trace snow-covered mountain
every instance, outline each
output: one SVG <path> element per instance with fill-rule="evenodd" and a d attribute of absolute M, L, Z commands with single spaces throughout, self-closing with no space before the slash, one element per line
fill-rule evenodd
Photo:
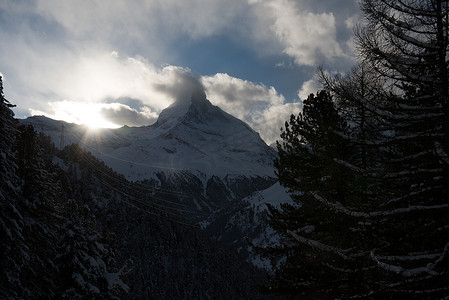
<path fill-rule="evenodd" d="M 200 171 L 206 179 L 215 176 L 222 178 L 228 175 L 238 175 L 268 177 L 274 177 L 272 162 L 276 155 L 275 151 L 266 145 L 259 135 L 245 123 L 225 112 L 208 101 L 203 93 L 194 93 L 191 99 L 176 102 L 169 107 L 162 111 L 157 122 L 151 126 L 139 127 L 124 127 L 117 129 L 90 130 L 86 127 L 72 124 L 65 124 L 64 133 L 61 122 L 50 120 L 44 117 L 32 117 L 22 121 L 25 123 L 30 123 L 40 130 L 53 137 L 55 143 L 58 147 L 62 137 L 64 145 L 71 143 L 79 143 L 104 161 L 108 165 L 131 180 L 141 180 L 153 177 L 155 173 L 162 171 L 166 173 L 173 171 Z"/>
<path fill-rule="evenodd" d="M 289 201 L 289 197 L 279 185 L 272 187 L 276 183 L 273 162 L 277 155 L 276 151 L 265 143 L 256 132 L 243 122 L 210 103 L 203 92 L 192 93 L 191 99 L 176 102 L 162 111 L 156 123 L 150 126 L 92 130 L 85 126 L 66 123 L 39 116 L 31 117 L 20 122 L 33 125 L 35 129 L 51 136 L 56 146 L 64 146 L 75 142 L 96 156 L 117 172 L 123 174 L 129 180 L 142 182 L 148 187 L 152 187 L 151 196 L 172 208 L 183 206 L 178 212 L 189 221 L 201 223 L 203 227 L 213 228 L 216 239 L 240 239 L 236 246 L 243 247 L 243 234 L 260 241 L 267 234 L 264 202 Z M 271 187 L 276 193 L 265 192 L 244 200 L 255 192 L 262 191 Z M 246 224 L 245 217 L 252 218 L 252 223 Z"/>
<path fill-rule="evenodd" d="M 294 203 L 285 189 L 278 182 L 264 190 L 256 192 L 249 196 L 220 210 L 208 218 L 212 220 L 209 224 L 207 220 L 202 224 L 210 235 L 216 239 L 232 245 L 244 256 L 255 265 L 262 268 L 270 269 L 270 262 L 253 252 L 247 241 L 251 241 L 254 245 L 269 246 L 273 246 L 278 244 L 280 236 L 268 225 L 268 209 L 267 202 L 278 209 L 282 203 Z"/>

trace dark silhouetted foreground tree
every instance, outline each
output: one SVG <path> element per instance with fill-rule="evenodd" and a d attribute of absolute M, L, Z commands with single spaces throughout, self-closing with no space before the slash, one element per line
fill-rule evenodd
<path fill-rule="evenodd" d="M 90 216 L 63 193 L 60 180 L 56 174 L 57 168 L 52 162 L 54 146 L 47 137 L 37 133 L 32 126 L 18 125 L 11 110 L 12 105 L 4 98 L 0 76 L 0 162 L 1 166 L 0 175 L 0 298 L 72 298 L 118 298 L 127 291 L 127 287 L 120 278 L 120 273 L 116 272 L 114 261 L 110 257 L 114 251 L 111 245 L 103 242 L 105 233 L 101 234 L 95 228 Z"/>
<path fill-rule="evenodd" d="M 286 258 L 277 270 L 271 289 L 295 295 L 322 297 L 370 297 L 441 298 L 449 296 L 449 171 L 449 166 L 448 39 L 448 2 L 440 0 L 420 1 L 365 0 L 360 2 L 367 22 L 356 31 L 362 64 L 345 78 L 325 77 L 325 87 L 334 98 L 334 114 L 343 120 L 336 123 L 326 123 L 327 131 L 320 128 L 318 123 L 306 118 L 313 106 L 315 116 L 326 115 L 327 110 L 317 105 L 310 106 L 311 97 L 304 102 L 304 112 L 298 117 L 293 117 L 281 136 L 284 142 L 278 145 L 280 157 L 276 165 L 280 183 L 288 187 L 297 206 L 284 206 L 279 210 L 270 208 L 272 225 L 284 238 L 280 246 L 273 249 L 265 249 L 265 253 L 282 253 Z M 319 153 L 324 149 L 332 149 L 337 144 L 340 150 Z"/>

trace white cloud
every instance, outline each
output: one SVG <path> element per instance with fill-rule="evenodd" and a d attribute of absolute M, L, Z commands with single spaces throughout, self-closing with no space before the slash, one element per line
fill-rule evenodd
<path fill-rule="evenodd" d="M 115 50 L 106 50 L 99 48 L 74 47 L 68 48 L 64 45 L 48 45 L 25 33 L 23 36 L 7 36 L 8 34 L 0 31 L 0 38 L 5 37 L 10 42 L 0 44 L 0 52 L 4 54 L 0 58 L 0 64 L 8 71 L 4 74 L 16 74 L 21 76 L 15 77 L 11 76 L 10 85 L 15 92 L 7 95 L 18 107 L 24 107 L 36 110 L 47 111 L 47 102 L 58 102 L 63 100 L 90 103 L 100 103 L 108 99 L 117 99 L 123 97 L 138 99 L 153 111 L 159 112 L 180 97 L 191 94 L 191 90 L 195 84 L 201 88 L 199 81 L 192 77 L 189 70 L 181 67 L 167 66 L 161 68 L 155 67 L 152 63 L 140 56 L 130 57 Z"/>
<path fill-rule="evenodd" d="M 356 26 L 356 24 L 360 22 L 360 16 L 361 15 L 355 14 L 350 17 L 346 18 L 345 23 L 344 21 L 346 28 L 347 28 L 351 30 Z"/>
<path fill-rule="evenodd" d="M 160 75 L 155 81 L 153 86 L 157 91 L 165 94 L 169 96 L 176 101 L 185 100 L 190 100 L 193 92 L 204 91 L 204 87 L 197 78 L 193 77 L 190 70 L 188 69 L 176 66 L 166 66 L 161 70 Z"/>
<path fill-rule="evenodd" d="M 132 1 L 120 0 L 112 1 L 95 0 L 89 1 L 88 8 L 77 1 L 37 0 L 36 8 L 32 12 L 44 17 L 50 22 L 55 22 L 63 27 L 68 35 L 82 42 L 91 41 L 105 43 L 101 46 L 121 44 L 123 50 L 139 48 L 149 54 L 153 59 L 175 55 L 175 50 L 170 48 L 185 35 L 191 39 L 200 39 L 214 35 L 225 34 L 239 39 L 242 44 L 260 54 L 276 54 L 281 51 L 294 58 L 297 64 L 314 66 L 324 60 L 344 56 L 341 46 L 338 42 L 336 33 L 338 24 L 333 12 L 313 12 L 312 8 L 317 5 L 310 1 L 274 0 L 231 0 L 227 1 L 213 0 L 208 1 L 198 0 Z"/>
<path fill-rule="evenodd" d="M 247 8 L 248 4 L 241 0 L 215 1 L 192 0 L 186 1 L 171 0 L 157 1 L 138 1 L 116 0 L 112 1 L 92 0 L 84 5 L 78 1 L 37 0 L 37 13 L 64 26 L 67 31 L 77 37 L 95 39 L 99 37 L 109 40 L 125 39 L 120 42 L 135 41 L 148 44 L 148 40 L 156 41 L 161 40 L 177 39 L 180 33 L 186 33 L 194 39 L 209 36 L 232 26 L 234 20 L 238 20 L 240 14 Z"/>
<path fill-rule="evenodd" d="M 320 85 L 317 81 L 315 77 L 305 82 L 304 82 L 301 88 L 298 92 L 298 96 L 301 100 L 305 100 L 311 93 L 315 94 L 319 89 L 320 91 Z"/>
<path fill-rule="evenodd" d="M 158 114 L 146 106 L 141 107 L 139 111 L 126 105 L 119 103 L 109 103 L 102 105 L 100 111 L 100 115 L 109 121 L 115 124 L 121 125 L 136 126 L 145 126 L 153 124 L 157 121 Z"/>
<path fill-rule="evenodd" d="M 220 73 L 213 76 L 204 76 L 200 79 L 206 90 L 209 100 L 220 107 L 227 112 L 247 122 L 254 130 L 258 132 L 265 141 L 270 144 L 279 139 L 280 129 L 291 114 L 297 114 L 300 110 L 301 105 L 298 103 L 285 103 L 285 99 L 283 95 L 279 94 L 274 87 L 268 87 L 262 84 L 258 84 Z"/>
<path fill-rule="evenodd" d="M 336 29 L 336 20 L 333 13 L 313 13 L 305 6 L 293 1 L 285 0 L 269 0 L 265 1 L 259 1 L 254 4 L 258 5 L 262 5 L 263 9 L 259 9 L 259 18 L 261 22 L 266 24 L 265 28 L 270 28 L 283 48 L 284 53 L 292 57 L 298 65 L 304 65 L 313 66 L 325 60 L 331 60 L 344 55 L 341 47 L 337 40 Z"/>
<path fill-rule="evenodd" d="M 270 106 L 285 102 L 285 98 L 276 91 L 274 87 L 268 87 L 262 84 L 258 84 L 230 76 L 227 74 L 220 73 L 213 76 L 202 76 L 201 81 L 205 88 L 209 99 L 215 104 L 218 105 L 228 112 L 244 120 L 250 120 L 252 114 L 256 111 L 263 110 Z"/>
<path fill-rule="evenodd" d="M 291 114 L 297 115 L 302 109 L 302 104 L 297 102 L 292 103 L 286 103 L 274 105 L 263 111 L 259 112 L 257 116 L 253 119 L 252 126 L 269 145 L 280 139 L 281 128 L 285 128 L 285 122 L 289 120 Z"/>

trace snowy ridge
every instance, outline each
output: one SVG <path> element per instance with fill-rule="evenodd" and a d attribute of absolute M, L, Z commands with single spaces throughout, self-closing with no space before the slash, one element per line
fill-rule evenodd
<path fill-rule="evenodd" d="M 246 240 L 240 237 L 244 237 L 255 245 L 262 246 L 271 246 L 278 245 L 280 236 L 268 225 L 268 213 L 267 202 L 277 208 L 283 203 L 293 204 L 293 201 L 285 188 L 277 182 L 265 190 L 255 192 L 251 195 L 243 199 L 236 204 L 223 209 L 210 217 L 213 221 L 209 223 L 205 222 L 202 224 L 216 239 L 221 240 L 228 244 L 233 244 L 242 254 L 247 256 L 247 259 L 257 267 L 271 270 L 271 265 L 269 260 L 262 258 L 254 253 Z"/>
<path fill-rule="evenodd" d="M 79 143 L 119 173 L 123 174 L 130 180 L 141 180 L 153 177 L 156 172 L 165 172 L 186 170 L 194 172 L 199 171 L 209 178 L 215 175 L 222 178 L 230 174 L 244 175 L 248 177 L 258 176 L 267 177 L 274 177 L 273 166 L 273 160 L 276 155 L 275 151 L 264 143 L 260 136 L 245 123 L 230 115 L 213 105 L 205 98 L 197 97 L 186 101 L 179 101 L 162 111 L 158 120 L 154 125 L 142 127 L 124 127 L 116 129 L 89 130 L 87 127 L 73 124 L 65 124 L 63 133 L 62 122 L 56 121 L 43 117 L 31 117 L 21 122 L 34 125 L 36 129 L 50 135 L 57 146 L 62 142 L 66 145 L 72 143 Z"/>

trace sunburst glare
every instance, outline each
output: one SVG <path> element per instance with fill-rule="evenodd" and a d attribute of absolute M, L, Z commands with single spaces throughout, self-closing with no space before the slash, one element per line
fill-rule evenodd
<path fill-rule="evenodd" d="M 60 102 L 52 103 L 54 114 L 55 119 L 65 120 L 72 123 L 83 124 L 87 126 L 92 129 L 103 128 L 116 128 L 121 127 L 105 119 L 102 114 L 102 109 L 108 104 L 94 103 L 78 103 L 70 101 L 65 100 Z"/>

